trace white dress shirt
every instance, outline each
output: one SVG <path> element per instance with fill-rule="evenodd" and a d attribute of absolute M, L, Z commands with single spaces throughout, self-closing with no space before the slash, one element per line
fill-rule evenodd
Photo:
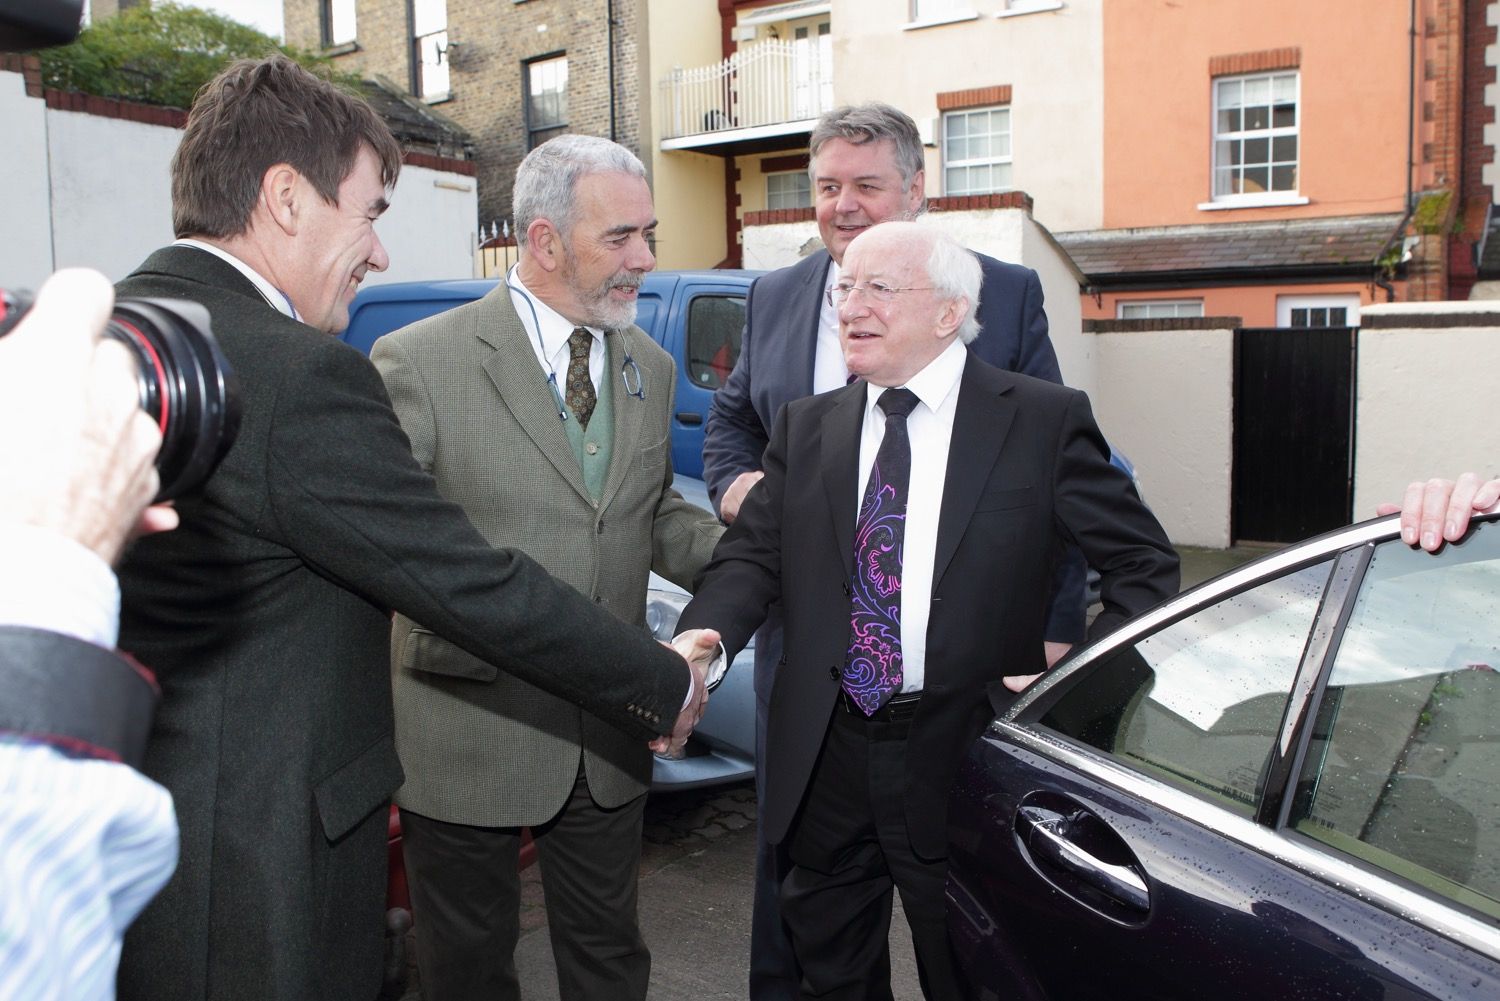
<path fill-rule="evenodd" d="M 283 292 L 247 264 L 221 248 L 202 241 L 184 238 L 176 241 L 171 245 L 195 248 L 214 255 L 232 266 L 253 283 L 267 303 L 285 315 L 297 320 L 301 319 L 290 300 Z"/>
<path fill-rule="evenodd" d="M 813 376 L 813 393 L 818 394 L 845 386 L 849 380 L 849 373 L 845 362 L 839 335 L 838 309 L 829 304 L 827 294 L 821 294 L 820 301 L 819 326 L 816 341 Z M 838 282 L 841 272 L 839 265 L 831 260 L 822 286 L 825 291 Z"/>
<path fill-rule="evenodd" d="M 912 455 L 902 553 L 901 606 L 902 692 L 919 691 L 924 685 L 926 640 L 933 583 L 936 541 L 960 380 L 968 356 L 965 346 L 955 337 L 944 351 L 904 385 L 920 400 L 906 420 Z M 872 385 L 868 389 L 860 443 L 857 506 L 861 500 L 885 430 L 886 417 L 876 404 L 886 389 Z"/>
<path fill-rule="evenodd" d="M 117 641 L 120 597 L 117 580 L 111 568 L 96 553 L 81 544 L 54 531 L 31 526 L 0 524 L 0 551 L 5 553 L 4 569 L 0 574 L 0 625 L 32 627 L 66 635 L 112 649 Z"/>
<path fill-rule="evenodd" d="M 544 373 L 555 377 L 558 393 L 566 397 L 566 381 L 570 360 L 569 339 L 577 326 L 530 292 L 519 277 L 518 269 L 512 268 L 506 279 L 512 305 L 527 332 L 531 346 Z M 605 357 L 604 332 L 599 328 L 585 327 L 592 336 L 589 357 L 590 378 L 597 394 L 604 366 Z"/>

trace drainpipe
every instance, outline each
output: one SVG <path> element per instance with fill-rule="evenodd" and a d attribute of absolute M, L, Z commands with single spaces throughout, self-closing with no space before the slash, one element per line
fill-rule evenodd
<path fill-rule="evenodd" d="M 610 127 L 609 136 L 612 141 L 617 141 L 617 121 L 615 83 L 614 52 L 614 23 L 613 0 L 606 0 L 607 63 L 609 98 L 609 113 Z"/>
<path fill-rule="evenodd" d="M 1395 301 L 1395 291 L 1393 283 L 1380 277 L 1380 262 L 1397 242 L 1404 238 L 1404 231 L 1414 212 L 1414 189 L 1413 178 L 1415 167 L 1414 143 L 1415 105 L 1415 68 L 1417 43 L 1416 20 L 1417 0 L 1411 0 L 1409 18 L 1408 103 L 1408 132 L 1406 186 L 1406 210 L 1392 233 L 1378 251 L 1372 264 L 1375 277 L 1373 284 L 1385 290 L 1387 303 Z"/>

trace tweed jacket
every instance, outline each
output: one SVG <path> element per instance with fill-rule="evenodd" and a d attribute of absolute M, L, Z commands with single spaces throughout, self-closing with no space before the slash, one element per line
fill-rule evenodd
<path fill-rule="evenodd" d="M 443 495 L 461 506 L 491 545 L 522 548 L 553 574 L 628 622 L 643 624 L 649 570 L 688 588 L 723 531 L 712 514 L 684 501 L 672 488 L 669 429 L 675 373 L 672 358 L 638 327 L 608 335 L 602 379 L 607 380 L 614 428 L 604 489 L 597 503 L 591 497 L 531 342 L 503 282 L 484 298 L 414 324 L 377 341 L 372 354 L 420 465 L 433 474 Z M 617 807 L 646 791 L 652 758 L 644 742 L 586 711 L 467 653 L 406 616 L 398 614 L 393 627 L 392 670 L 397 746 L 407 777 L 396 799 L 403 808 L 450 823 L 505 827 L 540 824 L 556 814 L 573 790 L 581 755 L 590 793 L 603 808 Z M 628 354 L 644 383 L 644 399 L 625 392 L 621 375 Z"/>

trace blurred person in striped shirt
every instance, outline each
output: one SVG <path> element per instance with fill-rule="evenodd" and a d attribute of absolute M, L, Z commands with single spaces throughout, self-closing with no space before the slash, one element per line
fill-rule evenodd
<path fill-rule="evenodd" d="M 138 772 L 157 695 L 150 673 L 115 652 L 120 594 L 112 566 L 131 536 L 174 528 L 178 517 L 168 506 L 148 506 L 160 487 L 154 461 L 162 439 L 157 426 L 139 407 L 132 359 L 119 344 L 100 338 L 114 298 L 104 276 L 82 270 L 60 272 L 44 285 L 30 314 L 0 342 L 0 567 L 0 999 L 113 999 L 123 931 L 173 872 L 178 855 L 178 831 L 170 794 Z"/>

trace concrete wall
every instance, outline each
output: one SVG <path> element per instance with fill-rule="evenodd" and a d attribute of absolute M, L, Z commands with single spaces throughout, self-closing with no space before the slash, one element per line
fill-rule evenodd
<path fill-rule="evenodd" d="M 1500 423 L 1494 419 L 1495 377 L 1500 371 L 1500 302 L 1384 303 L 1364 308 L 1358 343 L 1354 518 L 1372 517 L 1377 502 L 1399 500 L 1408 482 L 1433 476 L 1451 477 L 1468 469 L 1490 476 L 1500 474 Z"/>
<path fill-rule="evenodd" d="M 1033 196 L 1037 221 L 1057 232 L 1096 228 L 1103 224 L 1103 46 L 1104 0 L 1071 0 L 1057 9 L 997 18 L 1008 6 L 998 0 L 972 0 L 975 19 L 912 28 L 910 0 L 832 0 L 834 99 L 840 104 L 879 100 L 894 104 L 925 127 L 939 116 L 938 94 L 1007 86 L 1011 87 L 1012 187 Z M 941 149 L 935 144 L 927 149 L 926 189 L 928 196 L 944 196 Z M 1157 93 L 1153 99 L 1164 108 L 1172 105 Z M 933 140 L 940 141 L 941 129 L 933 129 Z M 1154 40 L 1151 51 L 1160 53 L 1160 45 Z"/>
<path fill-rule="evenodd" d="M 747 226 L 743 231 L 743 266 L 748 269 L 770 270 L 793 264 L 807 253 L 823 247 L 816 222 L 810 219 L 802 222 Z"/>
<path fill-rule="evenodd" d="M 0 216 L 5 222 L 0 248 L 0 284 L 34 288 L 55 268 L 87 265 L 118 281 L 136 267 L 150 252 L 172 240 L 169 176 L 170 160 L 180 140 L 181 130 L 80 112 L 48 109 L 43 99 L 25 95 L 19 74 L 0 70 L 0 120 L 6 121 L 11 142 L 0 162 Z M 393 262 L 388 272 L 365 279 L 371 284 L 391 281 L 472 276 L 474 267 L 476 187 L 473 177 L 408 164 L 403 170 L 391 206 L 377 228 Z"/>
<path fill-rule="evenodd" d="M 1216 547 L 1229 546 L 1232 448 L 1233 331 L 1228 329 L 1166 330 L 1134 329 L 1083 335 L 1094 339 L 1099 379 L 1091 398 L 1099 425 L 1112 444 L 1135 463 L 1145 499 L 1175 544 Z"/>
<path fill-rule="evenodd" d="M 475 277 L 477 190 L 475 177 L 408 164 L 403 167 L 389 208 L 375 227 L 391 258 L 391 266 L 385 273 L 368 273 L 364 285 L 374 285 L 397 281 Z"/>
<path fill-rule="evenodd" d="M 130 273 L 153 250 L 172 241 L 169 163 L 182 135 L 178 129 L 101 117 L 84 113 L 47 109 L 47 123 L 55 267 L 86 266 L 100 271 L 114 281 Z"/>
<path fill-rule="evenodd" d="M 1049 331 L 1065 383 L 1093 395 L 1097 386 L 1097 366 L 1096 339 L 1082 334 L 1081 298 L 1078 293 L 1081 277 L 1069 257 L 1054 241 L 1048 231 L 1030 218 L 1026 218 L 1022 228 L 1022 247 L 1020 261 L 1037 271 L 1042 286 Z"/>
<path fill-rule="evenodd" d="M 50 213 L 48 207 L 46 112 L 43 102 L 26 94 L 22 73 L 0 71 L 0 121 L 5 123 L 7 148 L 4 156 L 0 156 L 0 219 L 4 220 L 0 242 L 0 286 L 35 289 L 54 269 Z"/>

